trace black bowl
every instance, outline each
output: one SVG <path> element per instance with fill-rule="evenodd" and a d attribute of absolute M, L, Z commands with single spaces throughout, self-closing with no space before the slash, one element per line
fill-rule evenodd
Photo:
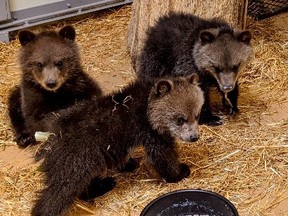
<path fill-rule="evenodd" d="M 140 216 L 239 216 L 237 211 L 233 204 L 228 200 L 222 196 L 213 192 L 202 190 L 191 190 L 180 190 L 168 193 L 161 196 L 149 203 L 142 211 Z"/>

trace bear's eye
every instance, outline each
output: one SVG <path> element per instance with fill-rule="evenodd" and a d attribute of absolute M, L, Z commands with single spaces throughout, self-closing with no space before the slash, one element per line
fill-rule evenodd
<path fill-rule="evenodd" d="M 62 61 L 58 61 L 55 65 L 57 65 L 55 66 L 59 68 L 57 69 L 62 69 L 63 67 L 63 62 Z"/>
<path fill-rule="evenodd" d="M 233 72 L 237 72 L 239 68 L 239 66 L 240 64 L 236 65 L 235 65 L 231 67 L 231 69 Z"/>
<path fill-rule="evenodd" d="M 218 74 L 222 72 L 224 70 L 222 68 L 214 66 L 213 68 L 216 73 Z"/>
<path fill-rule="evenodd" d="M 176 122 L 177 126 L 181 126 L 186 122 L 188 121 L 186 120 L 182 117 L 178 117 L 176 120 Z"/>
<path fill-rule="evenodd" d="M 200 116 L 200 114 L 199 114 L 194 118 L 197 120 L 199 120 Z"/>
<path fill-rule="evenodd" d="M 43 70 L 44 65 L 42 63 L 38 62 L 37 65 L 38 70 L 41 71 Z"/>

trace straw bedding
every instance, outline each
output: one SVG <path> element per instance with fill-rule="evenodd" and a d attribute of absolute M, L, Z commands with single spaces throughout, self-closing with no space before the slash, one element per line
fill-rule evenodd
<path fill-rule="evenodd" d="M 133 66 L 138 67 L 139 62 L 137 58 L 144 44 L 146 37 L 146 32 L 149 26 L 154 25 L 159 17 L 166 15 L 171 11 L 181 12 L 188 13 L 193 13 L 204 18 L 215 17 L 220 17 L 224 19 L 233 26 L 240 26 L 242 20 L 241 13 L 241 2 L 243 5 L 243 1 L 235 0 L 224 1 L 220 0 L 209 0 L 203 1 L 187 0 L 183 1 L 167 0 L 163 1 L 155 0 L 133 0 L 131 21 L 129 25 L 127 30 L 128 34 L 127 41 L 127 46 L 131 56 L 133 60 Z"/>
<path fill-rule="evenodd" d="M 168 184 L 161 181 L 153 170 L 145 161 L 143 151 L 139 148 L 133 157 L 139 158 L 140 166 L 134 173 L 116 174 L 117 185 L 114 190 L 101 197 L 97 198 L 93 204 L 84 203 L 77 201 L 68 215 L 139 215 L 142 209 L 153 199 L 169 191 L 186 188 L 198 188 L 215 191 L 223 195 L 235 204 L 241 216 L 250 215 L 288 215 L 288 136 L 287 132 L 288 126 L 287 110 L 288 102 L 288 30 L 273 25 L 273 20 L 267 20 L 260 22 L 249 22 L 249 26 L 254 35 L 253 43 L 256 56 L 240 76 L 240 96 L 239 107 L 241 111 L 237 117 L 228 117 L 223 114 L 224 122 L 223 126 L 213 127 L 201 126 L 201 139 L 193 144 L 178 142 L 180 159 L 191 167 L 191 173 L 190 177 L 176 184 Z M 66 24 L 73 24 L 77 31 L 77 40 L 81 48 L 83 67 L 98 81 L 106 93 L 123 86 L 134 78 L 125 44 L 126 32 L 131 12 L 130 5 L 110 11 L 101 12 L 77 20 L 60 22 L 44 28 L 51 28 L 60 27 Z M 7 113 L 7 97 L 10 88 L 19 82 L 19 67 L 16 59 L 19 46 L 19 42 L 15 38 L 9 45 L 0 44 L 0 139 L 0 215 L 29 215 L 37 191 L 43 187 L 42 183 L 43 175 L 37 170 L 39 165 L 32 162 L 24 165 L 20 162 L 27 159 L 27 152 L 32 156 L 36 147 L 26 149 L 24 154 L 17 157 L 18 162 L 6 160 L 4 156 L 9 148 L 13 148 L 19 152 L 14 141 Z M 42 30 L 39 26 L 36 30 Z"/>

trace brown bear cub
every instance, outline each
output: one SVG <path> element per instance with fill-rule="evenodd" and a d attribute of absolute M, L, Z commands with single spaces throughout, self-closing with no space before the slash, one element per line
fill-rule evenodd
<path fill-rule="evenodd" d="M 221 119 L 217 116 L 213 115 L 210 108 L 209 89 L 212 85 L 216 85 L 223 96 L 222 102 L 225 107 L 231 108 L 231 114 L 238 112 L 237 102 L 238 98 L 238 88 L 237 79 L 239 75 L 239 71 L 243 68 L 250 58 L 252 54 L 252 49 L 250 44 L 251 34 L 249 31 L 241 31 L 235 30 L 225 22 L 216 19 L 206 20 L 192 15 L 179 13 L 171 13 L 168 15 L 164 16 L 159 19 L 155 26 L 148 29 L 147 38 L 142 51 L 139 57 L 139 63 L 136 69 L 136 73 L 140 79 L 150 82 L 157 78 L 169 75 L 178 76 L 191 74 L 197 72 L 200 78 L 201 88 L 204 92 L 205 100 L 203 108 L 199 122 L 204 124 L 213 125 L 217 125 L 221 124 Z"/>
<path fill-rule="evenodd" d="M 100 194 L 105 189 L 90 185 L 98 185 L 101 181 L 112 183 L 106 191 L 113 188 L 114 184 L 111 177 L 107 177 L 109 170 L 121 170 L 131 168 L 131 163 L 133 159 L 129 158 L 129 152 L 136 146 L 143 145 L 149 160 L 162 178 L 167 182 L 177 182 L 190 175 L 190 171 L 187 165 L 179 162 L 175 147 L 175 136 L 187 141 L 195 141 L 199 138 L 198 125 L 198 120 L 204 100 L 203 93 L 198 85 L 198 76 L 195 74 L 190 76 L 170 79 L 160 79 L 152 86 L 141 81 L 137 81 L 119 91 L 95 100 L 87 101 L 64 110 L 58 112 L 59 116 L 55 123 L 54 131 L 61 131 L 61 136 L 50 136 L 45 144 L 50 148 L 42 164 L 42 169 L 46 175 L 46 187 L 41 193 L 32 211 L 33 216 L 55 216 L 62 215 L 69 207 L 76 197 L 82 197 L 83 191 L 100 190 Z"/>
<path fill-rule="evenodd" d="M 9 97 L 8 106 L 9 114 L 15 133 L 17 145 L 25 147 L 36 142 L 34 136 L 35 131 L 46 131 L 45 121 L 43 119 L 47 114 L 55 111 L 69 107 L 79 101 L 92 98 L 94 96 L 99 97 L 102 93 L 98 85 L 82 70 L 79 53 L 75 38 L 76 33 L 72 26 L 66 26 L 58 31 L 44 31 L 37 35 L 30 31 L 24 30 L 19 33 L 19 39 L 22 46 L 20 53 L 20 65 L 22 73 L 20 86 L 13 89 Z"/>

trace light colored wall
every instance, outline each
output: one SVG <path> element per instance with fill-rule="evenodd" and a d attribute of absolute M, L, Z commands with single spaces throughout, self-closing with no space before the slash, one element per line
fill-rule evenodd
<path fill-rule="evenodd" d="M 52 3 L 64 1 L 62 0 L 9 0 L 10 8 L 11 11 L 16 11 L 25 9 L 34 7 L 43 5 Z"/>
<path fill-rule="evenodd" d="M 11 15 L 10 17 L 10 12 L 8 2 L 8 0 L 0 0 L 0 22 L 5 20 L 10 19 Z"/>

